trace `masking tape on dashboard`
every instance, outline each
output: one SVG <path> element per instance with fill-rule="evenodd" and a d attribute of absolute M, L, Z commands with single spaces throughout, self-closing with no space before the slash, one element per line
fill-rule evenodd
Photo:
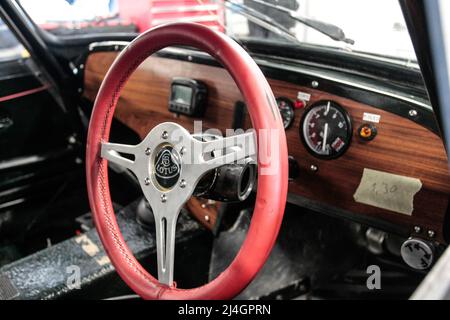
<path fill-rule="evenodd" d="M 414 209 L 414 196 L 422 189 L 422 183 L 419 179 L 402 176 L 369 169 L 364 169 L 363 175 L 359 186 L 354 195 L 354 199 L 356 202 L 384 209 L 398 213 L 411 216 Z"/>

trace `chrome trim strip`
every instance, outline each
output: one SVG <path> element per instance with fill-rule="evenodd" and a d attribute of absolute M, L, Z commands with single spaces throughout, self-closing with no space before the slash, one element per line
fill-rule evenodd
<path fill-rule="evenodd" d="M 102 42 L 94 42 L 89 45 L 89 51 L 93 51 L 98 48 L 105 47 L 113 47 L 117 50 L 115 51 L 120 51 L 130 43 L 129 41 L 104 41 Z"/>
<path fill-rule="evenodd" d="M 416 100 L 419 98 L 412 96 L 407 96 L 400 93 L 381 89 L 367 84 L 358 83 L 330 76 L 324 73 L 316 72 L 299 68 L 297 67 L 281 65 L 259 58 L 253 57 L 257 64 L 269 68 L 274 68 L 306 75 L 319 78 L 318 79 L 331 81 L 345 85 L 379 94 L 393 98 L 416 106 L 427 110 L 428 111 L 433 111 L 432 106 L 428 103 Z M 188 61 L 193 60 L 188 57 L 197 56 L 211 59 L 212 57 L 208 54 L 204 52 L 181 48 L 169 47 L 161 50 L 161 52 L 166 52 L 170 54 L 174 54 L 186 56 Z M 120 46 L 129 43 L 125 41 L 116 42 L 112 41 L 102 42 L 92 43 L 89 47 L 92 52 L 91 47 L 109 46 L 116 45 Z"/>
<path fill-rule="evenodd" d="M 364 90 L 369 91 L 391 97 L 408 103 L 413 104 L 430 111 L 434 111 L 433 110 L 430 104 L 416 100 L 417 98 L 413 96 L 409 97 L 401 94 L 380 89 L 372 86 L 349 81 L 330 76 L 319 72 L 315 72 L 298 68 L 299 67 L 286 66 L 278 64 L 265 60 L 258 58 L 253 57 L 257 64 L 263 66 L 271 68 L 275 68 L 315 77 L 320 79 L 327 80 L 350 86 L 356 88 Z M 166 48 L 160 51 L 171 53 L 174 54 L 186 55 L 190 56 L 201 55 L 206 58 L 211 56 L 209 54 L 188 49 L 184 49 L 171 47 L 170 48 Z"/>
<path fill-rule="evenodd" d="M 418 101 L 414 99 L 418 99 L 413 96 L 409 97 L 393 92 L 388 92 L 390 91 L 380 89 L 372 86 L 349 81 L 326 75 L 319 72 L 314 72 L 300 69 L 295 67 L 279 65 L 268 61 L 259 59 L 255 59 L 258 65 L 263 65 L 267 67 L 276 68 L 288 71 L 292 71 L 310 76 L 312 76 L 346 85 L 380 94 L 387 96 L 413 104 L 417 105 L 423 108 L 428 110 L 433 111 L 431 105 L 424 102 Z"/>

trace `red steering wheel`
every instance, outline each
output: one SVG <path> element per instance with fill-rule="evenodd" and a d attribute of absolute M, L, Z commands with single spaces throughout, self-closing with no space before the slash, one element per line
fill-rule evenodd
<path fill-rule="evenodd" d="M 288 157 L 285 133 L 280 115 L 271 89 L 262 73 L 254 61 L 243 49 L 227 36 L 200 25 L 188 23 L 176 23 L 155 28 L 144 33 L 129 44 L 116 59 L 104 79 L 95 102 L 88 133 L 86 163 L 89 199 L 97 230 L 107 253 L 120 276 L 137 294 L 146 299 L 229 299 L 237 295 L 250 283 L 267 259 L 275 241 L 282 221 L 286 201 L 288 177 Z M 205 142 L 195 139 L 182 127 L 174 123 L 164 123 L 156 126 L 140 144 L 135 146 L 108 143 L 112 118 L 121 90 L 134 70 L 149 56 L 159 50 L 172 45 L 182 45 L 195 47 L 210 54 L 228 70 L 244 96 L 255 131 Z M 196 184 L 205 173 L 220 166 L 256 156 L 257 144 L 258 178 L 256 204 L 248 234 L 237 256 L 227 269 L 211 282 L 195 289 L 178 289 L 173 284 L 173 264 L 176 222 L 180 209 L 193 193 Z M 155 218 L 158 270 L 158 281 L 139 264 L 126 244 L 119 229 L 112 206 L 108 181 L 107 161 L 111 161 L 133 171 L 139 181 L 144 195 L 151 205 Z M 175 170 L 162 182 L 157 168 L 163 161 Z M 204 155 L 218 152 L 219 156 L 210 159 Z M 127 153 L 132 157 L 123 157 Z"/>

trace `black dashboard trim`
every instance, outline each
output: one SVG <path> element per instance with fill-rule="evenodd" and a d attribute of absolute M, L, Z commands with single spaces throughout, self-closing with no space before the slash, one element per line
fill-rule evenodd
<path fill-rule="evenodd" d="M 253 57 L 266 77 L 282 81 L 286 81 L 300 86 L 313 87 L 314 82 L 319 85 L 316 89 L 340 96 L 384 110 L 408 119 L 424 127 L 440 137 L 439 130 L 432 108 L 427 100 L 423 97 L 406 95 L 398 90 L 395 86 L 390 86 L 388 79 L 381 84 L 379 80 L 369 79 L 361 76 L 349 75 L 342 76 L 342 73 L 331 70 L 324 71 L 317 67 L 308 66 L 300 63 L 295 64 L 285 61 L 275 61 Z M 222 67 L 214 58 L 207 54 L 191 48 L 177 47 L 169 47 L 154 54 L 159 57 L 168 58 L 199 64 Z M 77 66 L 83 66 L 90 53 L 95 52 L 121 51 L 129 43 L 126 41 L 104 41 L 90 44 L 88 51 L 77 61 Z"/>
<path fill-rule="evenodd" d="M 300 86 L 309 87 L 340 96 L 384 110 L 408 119 L 424 127 L 439 136 L 439 131 L 432 108 L 429 104 L 423 97 L 407 96 L 398 91 L 394 88 L 389 87 L 388 80 L 382 85 L 376 80 L 353 76 L 348 76 L 344 77 L 337 75 L 335 71 L 327 71 L 327 75 L 320 70 L 299 64 L 295 65 L 280 64 L 276 61 L 262 60 L 255 57 L 255 60 L 267 78 L 289 82 Z M 175 48 L 166 48 L 157 53 L 157 56 L 195 63 L 221 67 L 211 56 L 191 49 Z M 319 87 L 313 87 L 314 82 L 318 83 Z M 412 117 L 411 114 L 417 114 Z"/>
<path fill-rule="evenodd" d="M 293 193 L 288 194 L 287 202 L 302 207 L 307 208 L 313 211 L 333 217 L 347 219 L 366 226 L 375 228 L 407 238 L 411 235 L 410 229 L 409 231 L 407 227 L 402 227 L 393 223 L 384 221 L 384 220 L 355 213 L 315 201 Z"/>

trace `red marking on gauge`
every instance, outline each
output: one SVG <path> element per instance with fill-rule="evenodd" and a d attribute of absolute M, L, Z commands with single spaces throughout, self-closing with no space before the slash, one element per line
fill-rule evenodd
<path fill-rule="evenodd" d="M 331 147 L 337 152 L 338 152 L 345 146 L 345 142 L 339 137 L 337 137 L 335 141 L 332 143 Z"/>

